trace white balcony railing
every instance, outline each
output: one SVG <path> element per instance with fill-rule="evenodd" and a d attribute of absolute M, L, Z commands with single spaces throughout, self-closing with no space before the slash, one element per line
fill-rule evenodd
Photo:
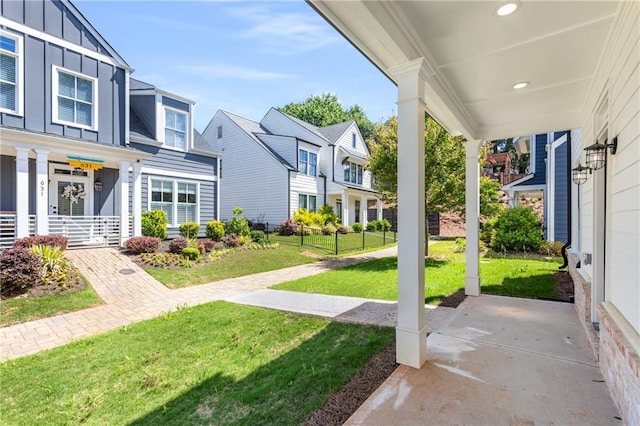
<path fill-rule="evenodd" d="M 68 239 L 68 248 L 80 247 L 117 246 L 120 242 L 120 217 L 116 216 L 49 216 L 49 234 L 65 235 Z"/>

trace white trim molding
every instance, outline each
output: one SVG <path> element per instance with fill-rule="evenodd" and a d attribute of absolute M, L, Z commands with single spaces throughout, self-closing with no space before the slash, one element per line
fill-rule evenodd
<path fill-rule="evenodd" d="M 153 168 L 151 167 L 144 167 L 140 168 L 142 173 L 156 176 L 161 177 L 165 177 L 183 179 L 187 179 L 197 181 L 203 181 L 214 182 L 218 180 L 217 176 L 184 172 Z"/>
<path fill-rule="evenodd" d="M 52 72 L 51 76 L 52 80 L 51 99 L 52 123 L 85 129 L 94 131 L 98 131 L 98 108 L 99 104 L 98 93 L 98 79 L 84 74 L 61 67 L 56 65 L 52 65 Z M 92 85 L 91 116 L 91 125 L 89 126 L 75 122 L 66 121 L 59 118 L 58 112 L 59 82 L 59 77 L 60 73 L 66 74 L 78 78 L 91 81 Z"/>
<path fill-rule="evenodd" d="M 23 37 L 17 34 L 0 29 L 0 35 L 14 40 L 16 44 L 16 51 L 14 52 L 8 51 L 3 49 L 3 53 L 16 58 L 15 85 L 16 86 L 15 93 L 16 91 L 15 107 L 13 110 L 5 108 L 0 108 L 0 112 L 14 115 L 23 116 L 24 114 L 24 42 Z"/>

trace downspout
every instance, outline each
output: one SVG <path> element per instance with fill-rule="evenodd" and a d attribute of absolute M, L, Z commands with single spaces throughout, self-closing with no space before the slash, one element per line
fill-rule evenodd
<path fill-rule="evenodd" d="M 290 178 L 291 170 L 287 168 L 287 210 L 286 208 L 287 214 L 286 218 L 290 218 L 291 205 L 290 200 L 291 202 L 291 182 Z"/>
<path fill-rule="evenodd" d="M 327 205 L 327 192 L 326 188 L 327 182 L 327 176 L 323 174 L 322 176 L 323 180 L 324 190 L 323 189 L 324 194 L 323 201 L 323 205 Z"/>
<path fill-rule="evenodd" d="M 566 175 L 567 181 L 567 207 L 567 219 L 568 235 L 567 242 L 562 247 L 562 255 L 564 262 L 558 269 L 564 269 L 568 267 L 569 263 L 567 252 L 568 248 L 571 244 L 572 224 L 572 190 L 571 167 L 572 163 L 571 156 L 572 149 L 571 144 L 571 133 L 570 129 L 567 133 L 567 171 Z"/>

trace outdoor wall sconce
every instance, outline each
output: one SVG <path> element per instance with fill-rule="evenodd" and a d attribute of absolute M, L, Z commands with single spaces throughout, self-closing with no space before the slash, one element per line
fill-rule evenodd
<path fill-rule="evenodd" d="M 94 190 L 97 192 L 101 192 L 103 188 L 103 184 L 99 179 L 95 181 L 94 186 Z"/>
<path fill-rule="evenodd" d="M 586 182 L 588 175 L 592 173 L 592 168 L 582 166 L 580 162 L 577 167 L 572 170 L 572 180 L 574 184 L 580 185 Z"/>
<path fill-rule="evenodd" d="M 615 137 L 610 144 L 605 143 L 603 144 L 597 141 L 593 144 L 585 148 L 586 154 L 586 166 L 594 170 L 602 169 L 606 164 L 607 158 L 607 148 L 609 148 L 612 155 L 615 155 L 617 148 L 617 137 Z"/>

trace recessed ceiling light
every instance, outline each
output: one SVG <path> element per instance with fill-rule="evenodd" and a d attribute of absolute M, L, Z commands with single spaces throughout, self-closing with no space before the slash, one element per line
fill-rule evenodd
<path fill-rule="evenodd" d="M 519 2 L 508 2 L 503 5 L 499 8 L 498 8 L 496 12 L 498 16 L 506 16 L 511 14 L 517 10 L 519 6 Z"/>
<path fill-rule="evenodd" d="M 527 81 L 523 81 L 515 83 L 514 83 L 512 87 L 515 89 L 521 89 L 527 87 L 530 83 Z"/>

